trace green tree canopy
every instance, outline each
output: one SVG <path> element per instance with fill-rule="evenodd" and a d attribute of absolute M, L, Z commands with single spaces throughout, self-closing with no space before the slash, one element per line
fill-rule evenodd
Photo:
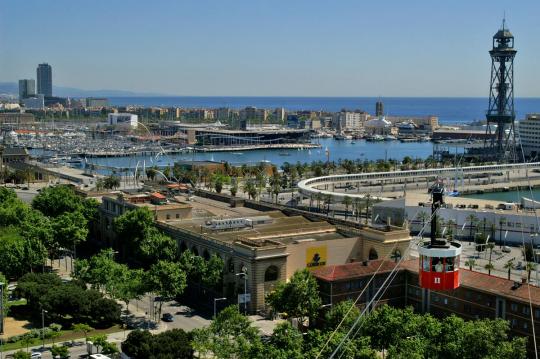
<path fill-rule="evenodd" d="M 318 293 L 318 285 L 316 280 L 308 270 L 304 269 L 294 273 L 289 282 L 286 283 L 282 282 L 277 285 L 274 291 L 267 296 L 268 303 L 278 312 L 287 313 L 288 316 L 300 318 L 302 322 L 307 318 L 315 318 L 321 306 L 321 300 Z"/>
<path fill-rule="evenodd" d="M 215 358 L 221 359 L 238 358 L 251 358 L 254 350 L 260 348 L 260 339 L 258 330 L 252 326 L 248 318 L 239 313 L 237 306 L 229 306 L 220 312 L 209 327 L 194 330 L 194 349 L 202 355 L 210 354 Z"/>

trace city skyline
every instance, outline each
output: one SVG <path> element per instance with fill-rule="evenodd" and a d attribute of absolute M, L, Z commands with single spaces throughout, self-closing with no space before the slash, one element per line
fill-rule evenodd
<path fill-rule="evenodd" d="M 29 13 L 23 19 L 0 15 L 0 38 L 5 45 L 0 52 L 0 81 L 16 82 L 20 79 L 31 78 L 37 63 L 48 62 L 54 69 L 54 84 L 85 89 L 110 89 L 184 96 L 383 96 L 488 97 L 490 39 L 500 26 L 505 10 L 508 26 L 516 38 L 516 97 L 540 97 L 536 84 L 540 79 L 535 60 L 540 53 L 536 39 L 540 28 L 533 16 L 540 7 L 531 0 L 514 4 L 510 10 L 503 1 L 494 1 L 491 7 L 460 1 L 435 6 L 425 1 L 416 1 L 409 4 L 387 1 L 382 4 L 362 4 L 346 1 L 332 7 L 321 2 L 270 3 L 264 2 L 254 4 L 242 1 L 226 4 L 210 1 L 178 4 L 166 1 L 149 4 L 135 1 L 110 4 L 99 1 L 91 5 L 75 4 L 63 0 L 45 4 L 34 1 L 22 3 L 7 1 L 5 13 Z M 60 11 L 74 12 L 72 17 L 53 16 Z"/>

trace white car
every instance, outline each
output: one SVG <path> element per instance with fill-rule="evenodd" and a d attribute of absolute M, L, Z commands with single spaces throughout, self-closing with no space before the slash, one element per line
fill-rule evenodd
<path fill-rule="evenodd" d="M 42 358 L 42 354 L 38 352 L 32 352 L 30 358 L 33 359 L 40 359 Z"/>

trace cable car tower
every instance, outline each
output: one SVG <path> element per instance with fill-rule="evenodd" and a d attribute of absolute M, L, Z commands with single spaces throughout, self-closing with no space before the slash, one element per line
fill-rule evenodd
<path fill-rule="evenodd" d="M 514 48 L 514 38 L 511 32 L 506 28 L 505 19 L 503 19 L 502 26 L 493 37 L 492 44 L 492 48 L 489 52 L 492 60 L 489 101 L 488 109 L 486 113 L 487 124 L 486 133 L 486 138 L 484 141 L 484 147 L 486 155 L 499 161 L 507 161 L 510 157 L 511 146 L 515 145 L 515 137 L 514 122 L 515 118 L 514 103 L 513 61 L 517 52 Z M 491 125 L 497 126 L 493 137 Z"/>
<path fill-rule="evenodd" d="M 460 265 L 461 244 L 454 242 L 450 242 L 443 238 L 437 238 L 438 211 L 444 203 L 444 196 L 445 188 L 442 181 L 438 180 L 431 188 L 432 203 L 431 208 L 431 223 L 430 240 L 421 242 L 418 247 L 419 257 L 419 273 L 420 287 L 433 290 L 452 290 L 458 288 L 460 283 L 459 265 Z"/>

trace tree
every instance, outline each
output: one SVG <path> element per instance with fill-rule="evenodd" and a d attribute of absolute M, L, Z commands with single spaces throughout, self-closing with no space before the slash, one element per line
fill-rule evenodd
<path fill-rule="evenodd" d="M 56 217 L 64 213 L 75 212 L 79 210 L 81 206 L 82 198 L 77 196 L 73 188 L 66 185 L 57 185 L 59 186 L 45 188 L 32 200 L 32 207 L 47 216 L 52 217 Z"/>
<path fill-rule="evenodd" d="M 53 219 L 52 225 L 55 235 L 56 240 L 62 248 L 71 248 L 86 240 L 89 231 L 88 228 L 88 222 L 80 211 L 76 211 L 74 212 L 67 212 L 59 215 Z"/>
<path fill-rule="evenodd" d="M 352 203 L 352 199 L 348 196 L 344 196 L 342 204 L 343 203 L 345 206 L 345 220 L 347 219 L 349 210 L 349 207 Z"/>
<path fill-rule="evenodd" d="M 464 264 L 470 268 L 468 269 L 472 271 L 474 266 L 475 266 L 476 262 L 473 258 L 469 258 Z"/>
<path fill-rule="evenodd" d="M 193 358 L 193 348 L 191 342 L 192 333 L 187 333 L 181 329 L 173 329 L 154 335 L 147 331 L 136 330 L 129 333 L 125 341 L 121 345 L 123 352 L 134 359 L 159 359 L 163 358 L 170 359 L 189 359 Z"/>
<path fill-rule="evenodd" d="M 333 330 L 337 328 L 340 323 L 342 323 L 339 330 L 345 332 L 349 330 L 353 324 L 360 314 L 360 310 L 356 306 L 352 300 L 345 300 L 347 301 L 342 301 L 332 306 L 332 307 L 325 315 L 325 326 L 324 326 L 326 330 Z"/>
<path fill-rule="evenodd" d="M 303 346 L 303 338 L 301 333 L 288 322 L 282 322 L 276 326 L 271 337 L 267 345 L 262 345 L 258 357 L 262 358 L 283 359 L 304 359 Z"/>
<path fill-rule="evenodd" d="M 100 353 L 102 348 L 107 345 L 107 336 L 104 334 L 99 334 L 94 336 L 89 338 L 89 339 L 96 348 L 98 354 L 99 353 Z"/>
<path fill-rule="evenodd" d="M 51 354 L 53 358 L 59 358 L 63 359 L 65 358 L 69 358 L 69 351 L 68 347 L 64 346 L 65 345 L 59 346 L 53 345 L 51 349 Z"/>
<path fill-rule="evenodd" d="M 488 263 L 483 267 L 488 271 L 488 275 L 491 275 L 491 270 L 495 268 L 494 267 L 492 263 Z"/>
<path fill-rule="evenodd" d="M 40 241 L 32 238 L 26 239 L 21 236 L 18 229 L 14 227 L 0 229 L 0 272 L 4 273 L 9 278 L 16 278 L 37 267 L 41 267 L 45 262 L 47 254 L 46 249 Z"/>
<path fill-rule="evenodd" d="M 165 298 L 174 298 L 182 294 L 186 286 L 186 274 L 182 269 L 179 263 L 164 261 L 162 260 L 151 266 L 147 274 L 147 281 L 150 291 L 157 293 L 160 297 L 160 301 L 158 315 L 161 316 L 162 305 Z"/>
<path fill-rule="evenodd" d="M 142 207 L 129 211 L 118 217 L 114 220 L 113 227 L 116 234 L 120 239 L 131 241 L 140 238 L 142 234 L 147 233 L 148 229 L 154 226 L 154 216 L 148 208 L 144 207 Z"/>
<path fill-rule="evenodd" d="M 507 269 L 508 279 L 509 281 L 511 278 L 511 272 L 514 268 L 515 269 L 514 259 L 509 259 L 504 265 L 504 269 Z"/>
<path fill-rule="evenodd" d="M 273 292 L 269 293 L 266 299 L 271 306 L 275 311 L 287 313 L 288 317 L 300 318 L 302 325 L 306 318 L 316 318 L 321 304 L 321 300 L 318 293 L 318 285 L 315 279 L 307 269 L 294 272 L 288 283 L 280 282 Z"/>
<path fill-rule="evenodd" d="M 110 289 L 112 297 L 122 301 L 126 304 L 126 309 L 129 313 L 129 302 L 134 299 L 139 299 L 145 294 L 145 289 L 143 277 L 144 277 L 144 273 L 141 269 L 130 270 L 127 266 L 121 265 L 121 270 L 115 281 L 114 287 Z"/>
<path fill-rule="evenodd" d="M 200 329 L 195 329 L 193 343 L 194 349 L 201 355 L 206 355 L 210 353 L 212 357 L 220 359 L 239 358 L 251 358 L 252 351 L 260 347 L 260 339 L 258 329 L 252 326 L 250 320 L 239 312 L 237 306 L 233 305 L 226 308 L 219 313 L 214 321 L 207 327 Z"/>
<path fill-rule="evenodd" d="M 232 179 L 232 183 L 230 188 L 230 192 L 233 197 L 236 196 L 236 195 L 238 191 L 238 181 L 234 176 Z"/>
<path fill-rule="evenodd" d="M 531 262 L 527 262 L 525 268 L 525 269 L 527 272 L 528 283 L 531 279 L 531 272 L 536 269 L 537 265 L 535 263 Z"/>
<path fill-rule="evenodd" d="M 93 328 L 87 324 L 83 323 L 76 323 L 75 325 L 74 323 L 72 328 L 74 332 L 78 332 L 83 334 L 85 339 L 85 344 L 87 344 L 88 338 L 88 333 L 92 331 L 95 328 Z"/>
<path fill-rule="evenodd" d="M 15 352 L 13 356 L 13 359 L 31 359 L 31 357 L 30 353 L 20 350 L 16 352 Z"/>
<path fill-rule="evenodd" d="M 478 217 L 476 216 L 477 215 L 471 214 L 467 216 L 466 221 L 470 223 L 469 230 L 469 240 L 473 241 L 472 240 L 474 239 L 473 234 L 473 230 L 476 230 L 476 225 L 478 221 Z"/>

